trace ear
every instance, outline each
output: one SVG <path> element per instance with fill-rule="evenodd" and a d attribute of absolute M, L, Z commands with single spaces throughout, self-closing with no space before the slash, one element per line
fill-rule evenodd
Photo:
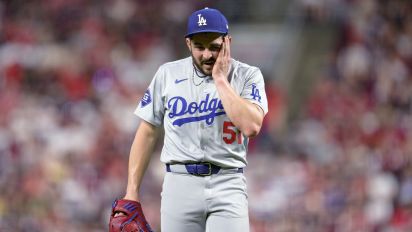
<path fill-rule="evenodd" d="M 189 38 L 184 39 L 186 40 L 186 44 L 190 52 L 192 51 L 191 48 L 192 50 L 191 43 L 191 39 Z"/>

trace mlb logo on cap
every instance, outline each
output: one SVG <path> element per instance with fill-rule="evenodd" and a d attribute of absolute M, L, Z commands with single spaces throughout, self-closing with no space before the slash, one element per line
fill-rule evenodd
<path fill-rule="evenodd" d="M 228 29 L 229 29 L 227 20 L 223 14 L 219 11 L 215 9 L 209 8 L 204 8 L 206 9 L 199 10 L 193 13 L 189 16 L 187 29 L 187 33 L 184 37 L 189 37 L 195 34 L 199 33 L 208 32 L 212 32 L 224 34 L 228 34 Z"/>

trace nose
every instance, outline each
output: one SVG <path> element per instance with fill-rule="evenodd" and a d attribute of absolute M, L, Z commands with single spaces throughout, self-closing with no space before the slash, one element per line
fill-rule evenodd
<path fill-rule="evenodd" d="M 203 55 L 203 59 L 206 60 L 207 60 L 213 57 L 213 55 L 212 51 L 206 48 L 205 50 L 204 48 Z"/>

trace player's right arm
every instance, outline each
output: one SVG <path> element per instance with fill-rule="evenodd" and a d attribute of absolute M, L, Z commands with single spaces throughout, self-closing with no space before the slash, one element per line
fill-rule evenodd
<path fill-rule="evenodd" d="M 149 163 L 151 155 L 155 148 L 156 143 L 160 135 L 161 127 L 157 127 L 141 119 L 141 122 L 136 132 L 134 140 L 132 144 L 129 157 L 128 174 L 128 181 L 127 185 L 126 194 L 124 198 L 130 200 L 139 201 L 139 191 L 142 180 L 145 172 Z"/>

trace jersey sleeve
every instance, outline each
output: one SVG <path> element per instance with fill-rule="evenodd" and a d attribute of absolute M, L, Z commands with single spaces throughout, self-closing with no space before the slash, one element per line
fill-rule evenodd
<path fill-rule="evenodd" d="M 146 121 L 155 126 L 159 126 L 162 124 L 164 115 L 163 93 L 163 88 L 164 72 L 161 66 L 156 73 L 150 84 L 148 88 L 145 92 L 134 113 L 142 119 Z"/>
<path fill-rule="evenodd" d="M 246 79 L 244 87 L 242 92 L 241 93 L 241 97 L 248 100 L 257 105 L 263 110 L 265 115 L 268 111 L 268 107 L 267 98 L 265 90 L 265 85 L 263 76 L 261 72 L 258 68 L 254 68 L 254 69 L 250 71 L 250 73 Z"/>

